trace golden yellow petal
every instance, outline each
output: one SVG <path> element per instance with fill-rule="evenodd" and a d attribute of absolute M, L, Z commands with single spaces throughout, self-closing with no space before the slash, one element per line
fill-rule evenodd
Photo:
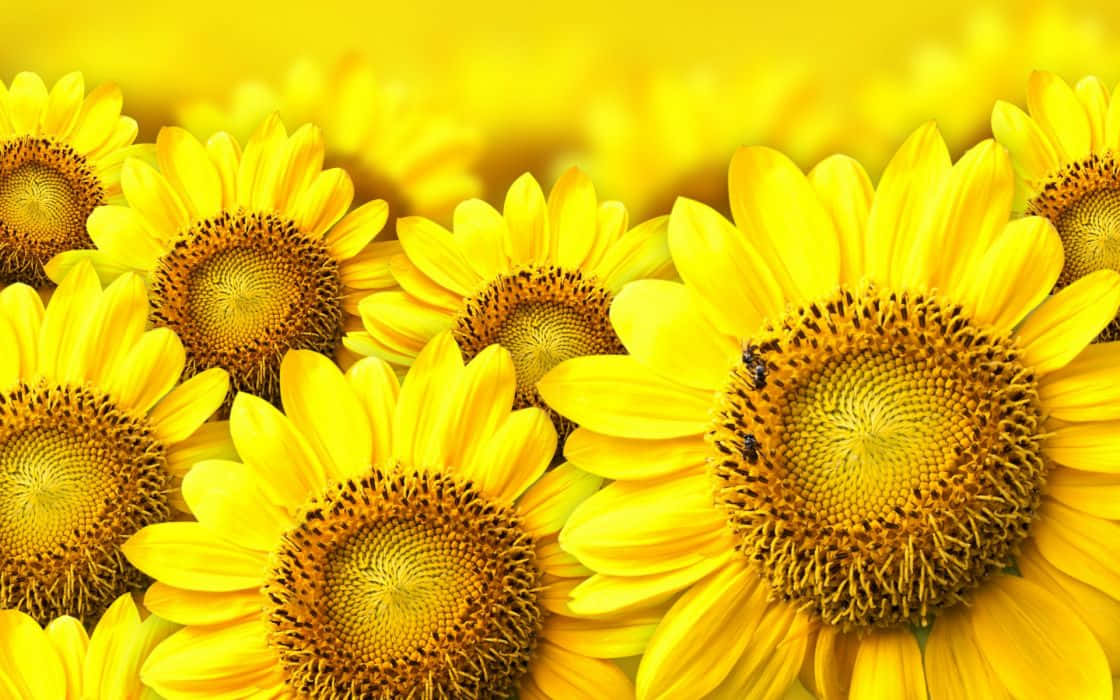
<path fill-rule="evenodd" d="M 922 665 L 921 652 L 916 638 L 908 628 L 877 630 L 861 640 L 853 668 L 849 697 L 853 700 L 927 700 L 927 691 Z"/>

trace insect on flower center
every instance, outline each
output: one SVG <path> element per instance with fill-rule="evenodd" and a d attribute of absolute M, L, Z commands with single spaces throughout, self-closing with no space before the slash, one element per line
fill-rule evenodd
<path fill-rule="evenodd" d="M 491 344 L 499 344 L 510 352 L 517 377 L 516 409 L 534 405 L 549 412 L 561 440 L 574 428 L 573 424 L 551 410 L 538 394 L 535 384 L 550 370 L 563 361 L 581 356 L 600 354 L 620 354 L 626 352 L 609 321 L 609 307 L 613 298 L 610 293 L 578 271 L 549 267 L 527 269 L 497 278 L 478 294 L 468 300 L 458 318 L 453 332 L 468 361 Z"/>
<path fill-rule="evenodd" d="M 68 250 L 92 248 L 93 244 L 86 231 L 86 220 L 94 208 L 105 203 L 105 191 L 86 160 L 70 146 L 45 137 L 20 136 L 0 145 L 0 284 L 21 282 L 37 286 L 49 285 L 42 266 L 55 255 Z"/>
<path fill-rule="evenodd" d="M 305 507 L 300 525 L 285 534 L 264 592 L 269 600 L 270 643 L 278 653 L 290 688 L 316 698 L 385 697 L 509 697 L 526 671 L 543 615 L 536 596 L 542 576 L 534 561 L 534 542 L 511 509 L 488 502 L 474 487 L 440 474 L 374 472 L 369 477 L 337 484 Z"/>
<path fill-rule="evenodd" d="M 713 474 L 717 498 L 737 536 L 739 550 L 759 567 L 776 595 L 831 623 L 848 629 L 927 623 L 935 612 L 961 602 L 985 578 L 1010 564 L 1035 515 L 1046 470 L 1040 447 L 1040 411 L 1035 376 L 1021 364 L 1015 342 L 974 326 L 960 311 L 933 296 L 896 295 L 869 289 L 857 295 L 844 291 L 831 300 L 792 312 L 779 326 L 766 329 L 749 344 L 724 393 L 709 437 L 714 447 Z"/>
<path fill-rule="evenodd" d="M 179 335 L 187 352 L 187 375 L 220 366 L 230 372 L 232 394 L 245 390 L 274 402 L 279 400 L 279 364 L 288 349 L 308 349 L 331 355 L 341 339 L 342 327 L 342 286 L 339 267 L 322 241 L 309 239 L 290 222 L 270 214 L 228 213 L 194 224 L 159 261 L 152 284 L 153 320 L 158 325 L 170 327 Z"/>
<path fill-rule="evenodd" d="M 143 578 L 120 554 L 119 545 L 145 525 L 165 521 L 170 513 L 166 495 L 170 478 L 165 469 L 164 450 L 145 421 L 117 408 L 109 398 L 85 388 L 20 385 L 11 392 L 0 394 L 0 607 L 21 609 L 43 624 L 60 615 L 72 615 L 90 624 L 120 593 L 141 588 Z"/>

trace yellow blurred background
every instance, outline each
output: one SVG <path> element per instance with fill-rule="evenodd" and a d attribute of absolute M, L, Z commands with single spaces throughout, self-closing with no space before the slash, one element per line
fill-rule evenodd
<path fill-rule="evenodd" d="M 364 57 L 381 84 L 476 135 L 466 167 L 480 178 L 474 192 L 498 203 L 512 178 L 529 169 L 545 181 L 573 163 L 591 171 L 603 196 L 625 200 L 641 218 L 666 211 L 677 192 L 699 197 L 723 208 L 725 166 L 736 145 L 759 142 L 782 148 L 806 168 L 831 151 L 859 156 L 874 175 L 907 131 L 934 117 L 957 152 L 987 135 L 987 119 L 996 98 L 1022 103 L 1028 71 L 1044 67 L 1072 80 L 1093 72 L 1111 83 L 1120 78 L 1120 2 L 976 3 L 958 0 L 934 3 L 786 1 L 782 2 L 606 3 L 577 0 L 556 4 L 512 2 L 362 4 L 332 0 L 314 2 L 232 3 L 203 0 L 183 4 L 97 3 L 43 8 L 13 3 L 5 8 L 0 45 L 0 78 L 6 82 L 21 69 L 37 71 L 50 83 L 69 70 L 83 70 L 88 85 L 115 80 L 125 92 L 125 111 L 139 120 L 141 138 L 153 139 L 161 125 L 184 122 L 197 131 L 243 128 L 232 123 L 236 99 L 284 102 L 284 87 L 299 60 L 327 71 L 346 55 Z"/>

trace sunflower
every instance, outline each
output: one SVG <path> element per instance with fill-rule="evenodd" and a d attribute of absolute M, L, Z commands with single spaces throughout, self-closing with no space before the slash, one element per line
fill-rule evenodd
<path fill-rule="evenodd" d="M 203 425 L 220 404 L 229 384 L 224 370 L 208 371 L 176 387 L 185 361 L 182 346 L 174 333 L 166 329 L 145 331 L 148 308 L 143 282 L 134 275 L 124 275 L 103 291 L 92 268 L 83 262 L 64 278 L 45 309 L 37 292 L 24 284 L 9 285 L 0 294 L 0 481 L 0 608 L 16 608 L 43 624 L 66 614 L 91 625 L 118 595 L 143 587 L 143 577 L 123 559 L 119 547 L 126 539 L 146 525 L 167 520 L 173 512 L 176 479 L 185 472 L 184 460 L 197 456 L 227 454 L 231 447 L 224 424 Z"/>
<path fill-rule="evenodd" d="M 204 145 L 181 128 L 163 128 L 155 143 L 161 172 L 136 159 L 125 162 L 121 181 L 128 206 L 101 206 L 93 212 L 87 226 L 101 258 L 93 260 L 104 277 L 110 278 L 123 268 L 144 274 L 150 288 L 154 324 L 174 330 L 186 347 L 188 376 L 219 366 L 229 371 L 233 391 L 243 390 L 279 402 L 279 364 L 289 348 L 310 349 L 331 354 L 340 349 L 344 328 L 360 328 L 356 302 L 370 290 L 393 286 L 386 260 L 400 248 L 396 242 L 370 243 L 386 223 L 387 207 L 383 200 L 370 201 L 348 212 L 354 192 L 348 175 L 340 169 L 322 170 L 324 145 L 318 128 L 306 124 L 289 137 L 275 114 L 261 125 L 243 150 L 229 134 L 218 133 Z M 46 269 L 55 280 L 89 252 L 75 251 L 55 257 Z"/>
<path fill-rule="evenodd" d="M 734 225 L 703 204 L 681 198 L 670 215 L 669 245 L 683 282 L 637 281 L 621 290 L 610 314 L 629 356 L 575 358 L 557 367 L 537 384 L 543 399 L 581 426 L 566 442 L 567 459 L 589 472 L 615 480 L 571 514 L 559 543 L 596 574 L 573 590 L 572 610 L 585 614 L 617 613 L 640 601 L 676 596 L 649 643 L 637 675 L 637 697 L 770 697 L 790 685 L 804 664 L 806 684 L 823 697 L 877 698 L 1034 697 L 1111 698 L 1111 672 L 1120 669 L 1120 531 L 1115 458 L 1120 414 L 1120 346 L 1089 343 L 1120 307 L 1120 274 L 1093 272 L 1048 298 L 1064 262 L 1060 240 L 1047 220 L 1035 216 L 1008 222 L 1015 179 L 1007 152 L 989 140 L 968 151 L 954 166 L 935 126 L 915 131 L 894 157 L 875 191 L 860 164 L 840 155 L 825 160 L 805 176 L 789 159 L 766 147 L 743 148 L 731 161 L 729 180 Z"/>
<path fill-rule="evenodd" d="M 136 700 L 152 697 L 140 680 L 140 667 L 153 647 L 179 627 L 152 614 L 142 620 L 130 593 L 119 596 L 99 619 L 90 636 L 77 618 L 66 616 L 56 618 L 44 627 L 20 610 L 0 610 L 0 688 L 8 698 L 69 700 L 82 700 L 86 698 L 112 698 L 120 700 Z"/>
<path fill-rule="evenodd" d="M 601 480 L 567 464 L 546 473 L 557 438 L 543 410 L 511 410 L 516 380 L 509 354 L 496 346 L 464 366 L 458 348 L 445 332 L 423 352 L 401 388 L 388 364 L 373 357 L 358 362 L 345 374 L 323 356 L 305 350 L 287 354 L 281 372 L 285 414 L 252 395 L 238 394 L 229 423 L 242 463 L 216 460 L 197 463 L 184 480 L 183 493 L 200 522 L 165 523 L 141 530 L 124 546 L 129 560 L 156 579 L 144 601 L 157 615 L 187 626 L 155 649 L 142 671 L 143 680 L 160 693 L 182 697 L 239 696 L 254 689 L 272 697 L 508 697 L 517 689 L 523 698 L 622 697 L 633 692 L 629 679 L 608 658 L 639 654 L 657 618 L 644 613 L 585 620 L 569 616 L 565 596 L 584 571 L 558 548 L 556 534 L 571 510 L 600 486 Z"/>
<path fill-rule="evenodd" d="M 68 250 L 94 247 L 85 227 L 88 216 L 96 207 L 119 198 L 121 167 L 126 156 L 143 154 L 145 147 L 132 146 L 138 132 L 134 119 L 121 115 L 122 99 L 120 90 L 113 84 L 98 86 L 87 97 L 81 72 L 66 74 L 49 90 L 36 73 L 24 72 L 16 75 L 9 88 L 0 81 L 0 286 L 20 281 L 39 288 L 51 285 L 42 267 L 56 254 Z"/>
<path fill-rule="evenodd" d="M 445 219 L 459 201 L 478 195 L 482 185 L 472 169 L 479 152 L 479 140 L 474 131 L 416 95 L 406 93 L 399 85 L 380 81 L 369 62 L 353 54 L 342 59 L 330 72 L 306 60 L 293 65 L 280 91 L 262 82 L 247 82 L 234 89 L 228 108 L 203 100 L 186 101 L 178 110 L 180 123 L 199 136 L 224 128 L 242 139 L 267 115 L 277 110 L 288 123 L 316 123 L 324 129 L 327 165 L 345 168 L 353 178 L 357 201 L 385 199 L 393 216 L 422 215 Z"/>
<path fill-rule="evenodd" d="M 516 408 L 534 405 L 548 410 L 535 391 L 535 382 L 560 361 L 582 355 L 624 352 L 607 315 L 613 294 L 630 280 L 673 273 L 666 241 L 666 217 L 651 220 L 628 231 L 628 212 L 619 202 L 598 203 L 594 188 L 585 173 L 573 168 L 561 177 L 546 200 L 537 181 L 526 173 L 509 188 L 502 214 L 481 200 L 469 200 L 456 207 L 453 234 L 432 221 L 417 217 L 399 219 L 397 229 L 405 253 L 393 259 L 389 266 L 402 289 L 374 294 L 359 304 L 365 331 L 347 334 L 345 345 L 358 354 L 375 356 L 408 367 L 431 337 L 449 328 L 469 360 L 493 343 L 503 345 L 513 356 L 517 379 Z M 562 440 L 572 425 L 550 411 Z"/>
<path fill-rule="evenodd" d="M 1058 289 L 1101 269 L 1120 270 L 1120 103 L 1097 77 L 1085 77 L 1072 88 L 1052 72 L 1034 71 L 1028 80 L 1028 113 L 1007 102 L 998 101 L 992 113 L 992 129 L 996 139 L 1010 151 L 1017 175 L 1016 208 L 1026 213 L 1047 218 L 1058 230 L 1065 255 L 1064 265 L 1056 283 Z M 1120 319 L 1115 319 L 1100 333 L 1099 340 L 1120 340 Z"/>

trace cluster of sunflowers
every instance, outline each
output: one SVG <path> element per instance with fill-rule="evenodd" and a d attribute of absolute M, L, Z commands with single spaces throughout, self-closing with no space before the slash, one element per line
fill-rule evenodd
<path fill-rule="evenodd" d="M 781 698 L 1112 698 L 1120 666 L 1120 344 L 1120 105 L 1120 95 L 1092 76 L 1071 85 L 1047 71 L 1029 76 L 1026 110 L 997 101 L 988 138 L 954 161 L 932 122 L 907 136 L 875 182 L 858 160 L 834 154 L 805 172 L 778 149 L 746 145 L 732 155 L 726 189 L 731 221 L 712 202 L 677 196 L 669 213 L 633 224 L 624 203 L 600 200 L 590 176 L 576 167 L 559 174 L 547 196 L 530 173 L 514 179 L 499 207 L 473 196 L 481 183 L 464 168 L 473 139 L 456 124 L 415 120 L 358 65 L 333 85 L 298 74 L 284 96 L 246 97 L 232 112 L 199 104 L 145 145 L 113 85 L 90 90 L 77 72 L 48 87 L 36 73 L 19 73 L 0 94 L 0 698 Z M 654 207 L 665 184 L 655 177 L 638 210 Z"/>

